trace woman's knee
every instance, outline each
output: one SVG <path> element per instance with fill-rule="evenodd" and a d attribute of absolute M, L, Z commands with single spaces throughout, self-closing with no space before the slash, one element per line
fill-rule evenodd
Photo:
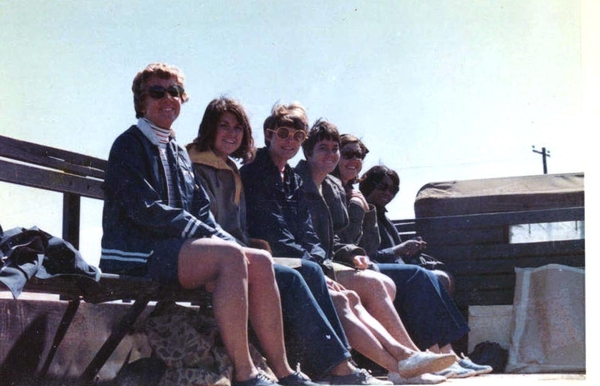
<path fill-rule="evenodd" d="M 246 278 L 248 274 L 244 255 L 241 249 L 237 245 L 220 240 L 206 239 L 196 239 L 185 243 L 180 251 L 178 261 L 178 274 L 180 283 L 187 288 L 194 288 L 212 281 L 218 281 L 224 274 L 242 279 Z"/>
<path fill-rule="evenodd" d="M 245 248 L 243 251 L 247 259 L 248 263 L 248 268 L 249 276 L 255 280 L 264 279 L 274 278 L 273 260 L 271 256 L 267 251 L 255 249 L 251 249 Z"/>
<path fill-rule="evenodd" d="M 356 307 L 360 305 L 361 301 L 359 296 L 355 291 L 347 290 L 344 294 L 348 302 L 351 307 Z"/>

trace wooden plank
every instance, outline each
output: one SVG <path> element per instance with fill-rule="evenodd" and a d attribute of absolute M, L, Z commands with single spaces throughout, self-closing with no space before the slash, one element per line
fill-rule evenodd
<path fill-rule="evenodd" d="M 0 156 L 28 163 L 62 171 L 82 176 L 87 176 L 102 179 L 104 178 L 107 161 L 102 159 L 68 151 L 10 138 L 4 136 L 0 136 Z"/>
<path fill-rule="evenodd" d="M 585 240 L 562 240 L 557 241 L 526 243 L 482 245 L 480 244 L 472 245 L 448 246 L 430 245 L 429 243 L 425 252 L 447 263 L 454 261 L 471 260 L 484 260 L 507 259 L 522 257 L 546 256 L 548 257 L 564 255 L 577 255 L 585 252 Z"/>
<path fill-rule="evenodd" d="M 514 212 L 492 213 L 458 216 L 450 216 L 423 218 L 416 219 L 416 228 L 419 233 L 424 233 L 426 229 L 433 233 L 437 230 L 452 229 L 467 229 L 480 227 L 485 228 L 498 225 L 499 226 L 533 223 L 585 220 L 585 212 L 584 207 L 569 207 L 571 208 L 550 209 Z"/>
<path fill-rule="evenodd" d="M 59 192 L 64 192 L 76 194 L 81 196 L 99 199 L 103 199 L 104 194 L 101 188 L 102 184 L 101 180 L 80 177 L 75 175 L 58 172 L 0 160 L 0 181 L 10 182 L 15 184 L 33 187 Z"/>

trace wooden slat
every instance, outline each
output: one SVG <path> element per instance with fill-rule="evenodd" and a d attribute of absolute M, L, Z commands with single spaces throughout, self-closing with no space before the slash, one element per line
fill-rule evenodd
<path fill-rule="evenodd" d="M 437 229 L 467 229 L 480 227 L 485 228 L 491 227 L 497 225 L 502 226 L 519 224 L 566 221 L 585 220 L 585 214 L 584 207 L 569 207 L 571 208 L 550 209 L 514 212 L 492 213 L 458 216 L 450 216 L 423 218 L 416 219 L 416 228 L 418 232 L 423 232 L 426 228 L 433 232 Z"/>
<path fill-rule="evenodd" d="M 512 259 L 517 259 L 521 257 L 550 257 L 564 255 L 573 255 L 584 254 L 585 248 L 585 240 L 565 240 L 561 241 L 539 242 L 534 243 L 512 244 L 481 245 L 457 246 L 447 246 L 429 245 L 425 252 L 431 254 L 446 262 L 469 260 L 473 260 L 481 262 L 485 260 Z"/>
<path fill-rule="evenodd" d="M 92 177 L 100 179 L 104 178 L 107 161 L 102 159 L 33 143 L 14 139 L 0 135 L 0 156 L 31 164 L 42 166 L 47 168 L 59 170 L 73 174 Z"/>
<path fill-rule="evenodd" d="M 34 187 L 59 192 L 66 192 L 97 199 L 103 199 L 104 194 L 101 188 L 102 181 L 93 179 L 80 177 L 75 175 L 58 172 L 0 160 L 0 181 L 10 182 L 15 184 Z"/>

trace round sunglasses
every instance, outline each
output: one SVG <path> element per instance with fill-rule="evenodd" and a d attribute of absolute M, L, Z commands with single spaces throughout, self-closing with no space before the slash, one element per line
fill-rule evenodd
<path fill-rule="evenodd" d="M 154 85 L 149 87 L 147 91 L 148 96 L 149 96 L 153 99 L 161 99 L 165 97 L 167 93 L 174 98 L 182 97 L 184 92 L 184 88 L 179 85 L 173 85 L 167 88 L 158 85 Z"/>
<path fill-rule="evenodd" d="M 304 131 L 300 130 L 295 130 L 284 127 L 280 127 L 275 130 L 271 129 L 267 129 L 267 130 L 276 134 L 279 139 L 285 140 L 291 136 L 292 136 L 294 140 L 301 143 L 305 141 L 307 137 L 307 135 Z"/>

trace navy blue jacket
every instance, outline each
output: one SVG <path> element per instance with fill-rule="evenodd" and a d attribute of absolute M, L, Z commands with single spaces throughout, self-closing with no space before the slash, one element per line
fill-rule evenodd
<path fill-rule="evenodd" d="M 250 237 L 262 239 L 269 242 L 274 256 L 304 258 L 319 263 L 323 263 L 330 258 L 323 248 L 314 230 L 302 187 L 302 180 L 288 164 L 285 168 L 283 181 L 266 148 L 260 148 L 257 153 L 255 160 L 240 169 L 241 175 L 246 197 L 248 232 Z"/>
<path fill-rule="evenodd" d="M 210 211 L 210 203 L 207 195 L 201 184 L 195 175 L 186 150 L 179 146 L 172 137 L 167 146 L 167 155 L 173 180 L 176 196 L 172 204 L 168 206 L 166 178 L 160 158 L 158 147 L 154 144 L 134 125 L 118 137 L 113 144 L 110 153 L 103 187 L 105 194 L 103 214 L 103 231 L 100 267 L 104 272 L 142 276 L 146 275 L 146 262 L 153 252 L 153 242 L 160 240 L 179 238 L 200 238 L 214 235 L 233 241 L 234 239 L 217 225 Z"/>
<path fill-rule="evenodd" d="M 380 237 L 381 241 L 377 252 L 373 259 L 374 260 L 380 263 L 394 263 L 400 259 L 394 255 L 394 247 L 402 243 L 401 239 L 396 228 L 386 215 L 387 211 L 385 208 L 376 208 L 377 212 L 377 219 Z"/>

